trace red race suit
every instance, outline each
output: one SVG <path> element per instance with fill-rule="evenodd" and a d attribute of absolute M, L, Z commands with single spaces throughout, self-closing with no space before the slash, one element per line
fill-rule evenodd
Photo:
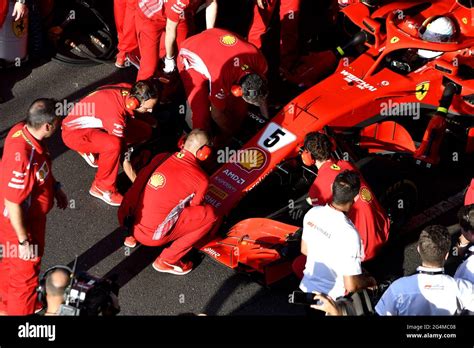
<path fill-rule="evenodd" d="M 55 180 L 52 173 L 51 159 L 45 144 L 34 138 L 23 123 L 19 123 L 12 128 L 6 138 L 2 161 L 0 170 L 0 241 L 3 256 L 0 260 L 0 311 L 5 312 L 9 315 L 28 315 L 34 313 L 37 295 L 35 290 L 37 286 L 41 260 L 44 250 L 45 238 L 46 216 L 53 206 L 54 200 L 54 186 Z M 22 205 L 29 240 L 36 257 L 31 260 L 21 260 L 18 256 L 19 241 L 15 231 L 10 222 L 8 214 L 4 204 L 4 199 Z"/>
<path fill-rule="evenodd" d="M 265 78 L 267 71 L 267 63 L 263 55 L 254 45 L 250 44 L 236 34 L 223 29 L 213 28 L 202 32 L 189 38 L 182 43 L 178 59 L 178 67 L 192 113 L 191 120 L 187 120 L 190 128 L 199 128 L 210 131 L 210 109 L 211 105 L 217 109 L 230 111 L 233 117 L 243 118 L 246 105 L 242 98 L 236 98 L 231 93 L 232 86 L 238 84 L 243 77 L 250 73 L 256 73 Z"/>
<path fill-rule="evenodd" d="M 102 191 L 115 191 L 115 187 L 123 143 L 130 144 L 137 144 L 145 141 L 151 137 L 152 130 L 150 125 L 143 121 L 133 118 L 132 112 L 126 108 L 126 99 L 129 94 L 130 84 L 123 83 L 113 86 L 105 86 L 87 96 L 75 105 L 62 124 L 62 137 L 65 144 L 70 148 L 78 152 L 98 154 L 98 167 L 95 179 L 95 185 Z"/>
<path fill-rule="evenodd" d="M 203 200 L 208 187 L 208 178 L 199 165 L 196 158 L 186 150 L 171 155 L 163 154 L 157 155 L 148 166 L 140 171 L 134 183 L 125 196 L 119 211 L 119 219 L 123 225 L 124 216 L 133 214 L 133 235 L 141 243 L 148 246 L 160 246 L 173 242 L 170 246 L 163 250 L 159 257 L 172 264 L 176 263 L 191 250 L 191 248 L 206 236 L 217 220 L 213 207 L 209 205 L 203 205 Z"/>
<path fill-rule="evenodd" d="M 138 0 L 138 8 L 135 17 L 140 54 L 141 58 L 140 63 L 140 68 L 137 77 L 137 81 L 147 79 L 154 76 L 158 66 L 159 58 L 164 56 L 164 36 L 166 28 L 166 23 L 168 19 L 178 23 L 176 38 L 176 42 L 179 50 L 181 44 L 186 38 L 188 34 L 188 23 L 186 19 L 186 10 L 190 4 L 190 0 Z M 161 42 L 161 50 L 160 47 L 160 40 Z"/>
<path fill-rule="evenodd" d="M 364 248 L 365 260 L 369 260 L 375 256 L 379 248 L 388 238 L 390 224 L 387 216 L 384 210 L 372 192 L 365 180 L 361 176 L 361 186 L 359 194 L 348 216 L 354 224 L 360 235 Z M 352 164 L 346 161 L 341 161 L 329 160 L 321 166 L 318 171 L 318 175 L 310 188 L 309 195 L 314 205 L 324 205 L 332 202 L 332 192 L 331 188 L 336 176 L 345 170 L 353 170 L 358 171 Z"/>
<path fill-rule="evenodd" d="M 119 52 L 118 56 L 124 60 L 126 53 L 133 52 L 138 48 L 138 44 L 135 23 L 135 19 L 137 4 L 137 0 L 114 0 L 114 16 L 118 37 L 118 43 L 117 47 Z"/>

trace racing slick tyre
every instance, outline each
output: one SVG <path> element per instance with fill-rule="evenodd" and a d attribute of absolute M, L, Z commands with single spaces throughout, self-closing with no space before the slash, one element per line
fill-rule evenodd
<path fill-rule="evenodd" d="M 391 224 L 390 231 L 390 236 L 392 236 L 404 226 L 415 212 L 418 205 L 418 188 L 415 180 L 409 172 L 409 167 L 404 167 L 403 162 L 391 158 L 387 156 L 372 156 L 361 159 L 356 164 L 363 176 L 370 186 L 382 206 L 385 210 L 390 219 Z"/>

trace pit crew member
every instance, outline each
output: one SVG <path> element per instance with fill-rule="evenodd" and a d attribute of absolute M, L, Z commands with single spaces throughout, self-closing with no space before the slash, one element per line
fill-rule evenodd
<path fill-rule="evenodd" d="M 10 315 L 26 315 L 33 314 L 37 298 L 36 290 L 45 243 L 46 216 L 53 206 L 55 199 L 60 209 L 66 209 L 68 202 L 59 182 L 55 180 L 52 171 L 52 161 L 46 143 L 46 139 L 51 137 L 60 124 L 60 119 L 56 115 L 56 101 L 49 99 L 38 99 L 32 103 L 28 111 L 26 122 L 21 122 L 12 127 L 6 138 L 0 173 L 0 243 L 4 252 L 15 250 L 15 253 L 5 253 L 0 260 L 0 313 Z"/>
<path fill-rule="evenodd" d="M 261 50 L 263 38 L 268 29 L 270 23 L 276 8 L 279 7 L 280 29 L 280 67 L 283 72 L 289 72 L 298 58 L 298 36 L 299 20 L 300 4 L 301 0 L 256 0 L 253 18 L 248 35 L 248 41 Z"/>
<path fill-rule="evenodd" d="M 265 77 L 267 70 L 267 64 L 263 55 L 256 47 L 230 31 L 214 28 L 205 31 L 189 38 L 183 42 L 178 59 L 178 69 L 183 82 L 188 102 L 188 112 L 186 116 L 186 122 L 191 129 L 198 128 L 211 131 L 211 119 L 216 123 L 224 138 L 238 130 L 247 112 L 247 103 L 258 106 L 263 116 L 268 118 L 267 104 L 266 99 L 268 92 Z"/>
<path fill-rule="evenodd" d="M 149 165 L 141 170 L 127 194 L 119 211 L 119 220 L 122 226 L 128 226 L 134 235 L 125 239 L 125 246 L 134 247 L 137 241 L 147 246 L 162 246 L 171 243 L 153 263 L 153 267 L 156 271 L 178 275 L 184 275 L 190 272 L 193 267 L 192 261 L 185 261 L 186 254 L 201 240 L 209 233 L 217 220 L 213 207 L 203 203 L 204 196 L 207 190 L 209 179 L 199 165 L 199 160 L 204 160 L 210 155 L 209 138 L 205 131 L 195 129 L 188 135 L 180 152 L 172 154 L 158 154 Z"/>
<path fill-rule="evenodd" d="M 151 137 L 152 131 L 152 125 L 133 116 L 135 111 L 138 115 L 151 111 L 157 102 L 158 94 L 155 85 L 149 81 L 138 81 L 132 87 L 128 84 L 121 84 L 101 87 L 78 102 L 63 122 L 62 129 L 62 137 L 65 144 L 70 148 L 78 152 L 90 166 L 97 168 L 97 173 L 89 191 L 91 195 L 102 200 L 106 203 L 113 206 L 120 206 L 123 196 L 116 190 L 116 182 L 120 158 L 126 145 L 143 143 Z"/>
<path fill-rule="evenodd" d="M 124 68 L 127 54 L 134 52 L 138 49 L 137 34 L 136 35 L 135 19 L 137 4 L 137 0 L 114 0 L 114 16 L 118 37 L 118 46 L 117 44 L 118 53 L 116 59 L 115 66 L 119 68 Z"/>
<path fill-rule="evenodd" d="M 389 219 L 384 210 L 363 178 L 361 177 L 361 186 L 359 194 L 356 196 L 354 204 L 349 212 L 348 216 L 354 224 L 361 238 L 365 255 L 362 260 L 368 260 L 374 257 L 382 244 L 387 241 L 389 233 L 390 223 Z M 358 170 L 349 161 L 331 159 L 332 147 L 332 142 L 326 134 L 314 132 L 308 134 L 305 139 L 305 148 L 306 152 L 303 156 L 309 157 L 311 162 L 315 164 L 318 169 L 318 174 L 309 191 L 309 197 L 313 205 L 324 205 L 331 202 L 332 198 L 331 186 L 336 176 L 344 170 Z"/>
<path fill-rule="evenodd" d="M 160 40 L 164 42 L 164 73 L 168 74 L 172 72 L 176 69 L 176 62 L 177 48 L 188 35 L 189 28 L 188 24 L 199 4 L 197 0 L 139 0 L 136 18 L 136 25 L 141 59 L 137 80 L 141 80 L 150 78 L 154 76 L 158 66 L 160 50 Z M 207 28 L 214 28 L 217 13 L 217 0 L 208 0 L 206 3 L 206 22 Z"/>
<path fill-rule="evenodd" d="M 384 293 L 374 309 L 380 315 L 453 315 L 465 309 L 472 310 L 474 299 L 473 284 L 464 280 L 457 280 L 444 273 L 444 263 L 448 255 L 451 244 L 450 235 L 445 227 L 436 225 L 426 227 L 420 234 L 417 249 L 423 264 L 417 268 L 417 274 L 400 278 L 393 282 Z"/>
<path fill-rule="evenodd" d="M 335 299 L 360 289 L 376 286 L 375 278 L 362 273 L 361 262 L 363 254 L 361 241 L 358 233 L 354 226 L 347 216 L 360 189 L 360 180 L 357 172 L 346 170 L 339 174 L 332 185 L 333 197 L 331 202 L 323 206 L 316 206 L 309 210 L 304 218 L 301 251 L 307 258 L 303 277 L 299 288 L 305 292 L 317 292 L 326 294 Z"/>

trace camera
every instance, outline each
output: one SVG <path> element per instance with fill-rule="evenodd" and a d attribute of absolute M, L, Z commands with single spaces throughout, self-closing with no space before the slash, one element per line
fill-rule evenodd
<path fill-rule="evenodd" d="M 117 315 L 120 311 L 120 307 L 118 301 L 119 286 L 112 279 L 104 279 L 95 277 L 83 271 L 77 275 L 72 277 L 71 282 L 65 293 L 65 303 L 60 307 L 59 316 L 112 316 Z"/>

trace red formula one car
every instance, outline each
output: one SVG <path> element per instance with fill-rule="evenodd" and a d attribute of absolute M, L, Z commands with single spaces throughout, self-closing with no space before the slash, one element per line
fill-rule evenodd
<path fill-rule="evenodd" d="M 335 72 L 294 99 L 242 147 L 241 151 L 250 155 L 235 163 L 226 163 L 213 174 L 206 201 L 215 207 L 222 216 L 229 216 L 233 210 L 244 210 L 242 198 L 270 178 L 271 174 L 280 171 L 291 173 L 302 166 L 299 156 L 305 135 L 312 131 L 327 131 L 336 138 L 339 155 L 365 164 L 378 162 L 384 169 L 384 175 L 372 167 L 373 178 L 366 177 L 376 193 L 387 195 L 396 190 L 391 200 L 379 198 L 395 222 L 402 217 L 392 207 L 401 197 L 410 204 L 415 204 L 417 194 L 416 187 L 408 180 L 395 180 L 402 172 L 396 160 L 402 158 L 423 170 L 438 163 L 440 154 L 438 140 L 446 131 L 422 137 L 430 118 L 429 110 L 447 110 L 447 130 L 458 134 L 463 152 L 471 154 L 474 150 L 474 11 L 464 1 L 447 0 L 396 1 L 378 8 L 370 8 L 359 2 L 344 8 L 343 13 L 358 29 L 354 43 L 360 43 L 354 55 L 340 60 Z M 291 257 L 286 254 L 287 247 L 300 227 L 265 218 L 250 218 L 237 223 L 225 235 L 206 244 L 201 250 L 214 259 L 229 267 L 264 274 L 266 283 L 271 283 L 289 274 Z M 451 42 L 435 43 L 424 41 L 419 37 L 419 31 L 432 16 L 448 15 L 456 24 L 457 36 Z M 428 59 L 417 57 L 418 49 L 439 52 L 436 58 Z M 268 197 L 254 197 L 259 198 L 262 206 L 268 203 Z M 382 182 L 388 180 L 390 185 L 377 188 Z M 414 109 L 405 113 L 400 111 L 410 106 Z M 418 132 L 421 144 L 413 139 Z M 273 185 L 271 190 L 276 191 L 282 188 Z"/>

